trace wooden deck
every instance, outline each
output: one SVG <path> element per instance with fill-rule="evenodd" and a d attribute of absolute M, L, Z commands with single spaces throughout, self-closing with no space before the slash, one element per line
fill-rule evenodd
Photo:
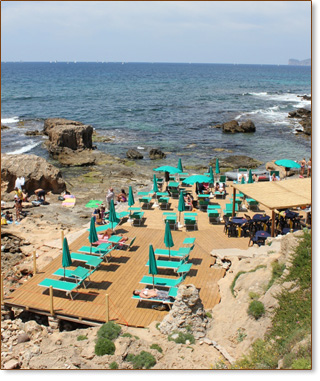
<path fill-rule="evenodd" d="M 54 291 L 54 311 L 56 316 L 65 319 L 80 321 L 87 324 L 104 323 L 106 318 L 106 294 L 109 294 L 109 319 L 121 324 L 139 327 L 144 327 L 156 320 L 161 321 L 168 311 L 158 311 L 151 308 L 152 302 L 140 302 L 132 299 L 132 291 L 143 287 L 139 282 L 144 275 L 148 275 L 148 269 L 147 264 L 150 243 L 155 248 L 165 248 L 164 241 L 164 224 L 162 219 L 163 209 L 150 209 L 145 211 L 145 220 L 142 226 L 134 227 L 126 221 L 116 229 L 117 233 L 123 234 L 131 238 L 136 237 L 132 251 L 114 250 L 108 263 L 103 263 L 97 271 L 90 277 L 91 283 L 87 288 L 79 289 L 79 293 L 73 301 L 62 292 Z M 209 225 L 207 213 L 198 211 L 198 230 L 192 231 L 186 231 L 184 227 L 178 231 L 172 231 L 173 240 L 175 245 L 172 249 L 178 249 L 186 237 L 196 237 L 195 249 L 191 252 L 189 260 L 193 264 L 184 284 L 194 284 L 200 291 L 200 296 L 205 309 L 211 309 L 219 302 L 220 298 L 217 282 L 224 276 L 224 270 L 212 268 L 215 259 L 209 253 L 216 248 L 237 248 L 244 249 L 248 247 L 248 238 L 228 238 L 223 231 L 223 224 L 217 225 Z M 4 298 L 4 305 L 24 308 L 40 313 L 49 315 L 50 305 L 49 291 L 37 285 L 45 278 L 59 279 L 52 275 L 61 265 L 61 254 L 55 260 L 10 295 Z M 84 245 L 89 245 L 87 232 L 70 245 L 70 251 L 74 252 Z M 158 275 L 173 278 L 177 277 L 176 273 L 160 269 Z M 169 211 L 177 211 L 178 200 L 173 199 Z M 227 200 L 213 200 L 221 204 L 222 210 Z M 229 194 L 227 198 L 232 196 L 232 187 L 228 187 Z M 74 261 L 73 266 L 84 265 Z M 139 206 L 137 201 L 135 206 Z"/>

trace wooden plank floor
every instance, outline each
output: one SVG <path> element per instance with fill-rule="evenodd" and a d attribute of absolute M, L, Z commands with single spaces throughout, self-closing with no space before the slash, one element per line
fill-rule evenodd
<path fill-rule="evenodd" d="M 150 208 L 150 210 L 145 210 L 145 220 L 143 225 L 139 227 L 133 227 L 127 221 L 119 226 L 116 231 L 129 237 L 136 237 L 132 251 L 114 250 L 108 263 L 104 263 L 90 278 L 91 282 L 87 288 L 81 288 L 76 298 L 72 300 L 62 292 L 54 291 L 54 309 L 56 314 L 72 318 L 100 322 L 104 322 L 106 314 L 105 295 L 109 294 L 109 318 L 121 324 L 126 324 L 130 326 L 144 327 L 156 320 L 161 321 L 167 313 L 166 311 L 157 311 L 151 308 L 152 302 L 138 302 L 132 299 L 132 290 L 144 287 L 138 282 L 142 277 L 148 274 L 147 264 L 150 243 L 155 248 L 165 248 L 164 241 L 164 224 L 162 218 L 163 210 Z M 200 296 L 205 309 L 211 309 L 219 302 L 220 298 L 217 282 L 224 276 L 224 270 L 210 267 L 214 262 L 214 258 L 209 254 L 213 249 L 226 248 L 235 248 L 246 249 L 248 245 L 248 238 L 228 238 L 223 231 L 223 225 L 212 225 L 208 223 L 207 213 L 198 211 L 198 223 L 199 229 L 195 231 L 188 231 L 184 228 L 172 232 L 175 249 L 180 248 L 185 237 L 196 237 L 196 245 L 188 260 L 194 264 L 184 283 L 193 284 L 200 290 Z M 8 297 L 4 299 L 4 305 L 26 307 L 45 313 L 49 311 L 49 291 L 37 285 L 45 278 L 59 279 L 52 275 L 61 265 L 61 255 L 59 255 L 50 264 L 15 291 Z M 89 245 L 87 232 L 70 245 L 70 251 L 77 251 L 82 245 Z M 171 278 L 177 278 L 176 274 L 167 270 L 159 269 L 159 275 Z M 172 200 L 171 211 L 177 211 L 177 200 Z M 213 200 L 221 204 L 222 210 L 225 204 L 229 200 Z M 74 261 L 73 266 L 83 265 Z M 230 194 L 233 188 L 228 187 Z M 137 201 L 135 206 L 139 206 Z"/>

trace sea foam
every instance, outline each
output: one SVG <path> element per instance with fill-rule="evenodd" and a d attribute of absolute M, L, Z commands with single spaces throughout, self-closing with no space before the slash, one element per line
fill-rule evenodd
<path fill-rule="evenodd" d="M 1 119 L 1 123 L 4 124 L 8 124 L 15 123 L 19 122 L 19 117 L 15 116 L 14 117 L 6 118 Z"/>
<path fill-rule="evenodd" d="M 15 155 L 24 153 L 29 151 L 40 144 L 41 144 L 41 140 L 40 142 L 32 143 L 14 151 L 8 152 L 6 153 L 9 155 Z"/>

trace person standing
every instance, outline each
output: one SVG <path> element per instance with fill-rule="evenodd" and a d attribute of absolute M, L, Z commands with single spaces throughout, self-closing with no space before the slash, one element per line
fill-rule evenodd
<path fill-rule="evenodd" d="M 311 157 L 307 163 L 307 177 L 311 177 Z"/>
<path fill-rule="evenodd" d="M 109 188 L 111 189 L 108 189 L 108 192 L 106 196 L 106 200 L 108 207 L 109 211 L 110 210 L 110 206 L 111 200 L 114 200 L 114 192 L 113 188 Z"/>
<path fill-rule="evenodd" d="M 304 157 L 300 162 L 301 168 L 300 173 L 300 177 L 303 177 L 304 175 L 305 168 L 306 164 L 306 161 Z"/>

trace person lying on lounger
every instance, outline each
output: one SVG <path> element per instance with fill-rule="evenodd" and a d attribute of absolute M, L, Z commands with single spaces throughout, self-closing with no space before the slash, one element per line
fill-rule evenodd
<path fill-rule="evenodd" d="M 135 290 L 133 291 L 133 295 L 138 295 L 142 298 L 149 299 L 153 298 L 155 299 L 166 300 L 170 300 L 170 298 L 168 295 L 168 291 L 164 291 L 155 289 L 148 289 L 146 288 L 142 290 Z"/>

